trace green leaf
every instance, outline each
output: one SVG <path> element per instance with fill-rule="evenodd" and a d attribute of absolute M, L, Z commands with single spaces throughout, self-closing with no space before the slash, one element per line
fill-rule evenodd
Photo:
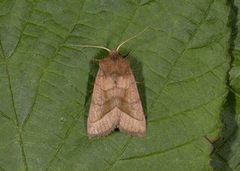
<path fill-rule="evenodd" d="M 240 7 L 240 1 L 230 1 L 231 7 L 230 23 L 232 28 L 232 35 L 230 41 L 230 53 L 232 57 L 232 67 L 230 71 L 230 79 L 229 77 L 230 85 L 230 89 L 231 91 L 228 96 L 224 109 L 222 113 L 222 120 L 224 124 L 222 138 L 215 143 L 215 151 L 213 157 L 213 164 L 214 168 L 218 171 L 240 171 L 240 134 L 239 130 L 240 122 L 240 50 L 239 52 L 240 46 L 240 36 L 238 32 L 240 25 L 239 19 L 240 15 L 238 10 Z"/>
<path fill-rule="evenodd" d="M 179 171 L 212 170 L 210 163 L 212 146 L 211 141 L 217 138 L 221 129 L 220 112 L 227 93 L 226 82 L 226 77 L 229 66 L 228 48 L 229 30 L 227 26 L 229 9 L 224 0 L 210 0 L 188 1 L 184 0 L 172 1 L 165 0 L 161 1 L 143 0 L 106 1 L 58 0 L 59 1 L 3 0 L 0 3 L 0 102 L 0 169 L 5 170 L 73 170 L 89 171 L 104 170 L 168 170 Z M 147 31 L 121 48 L 120 53 L 125 54 L 130 52 L 130 58 L 131 66 L 138 81 L 143 83 L 139 85 L 139 91 L 147 118 L 147 136 L 142 138 L 133 137 L 117 131 L 106 137 L 95 139 L 88 139 L 86 132 L 86 122 L 91 92 L 98 67 L 92 59 L 105 57 L 106 53 L 99 49 L 83 48 L 70 48 L 68 44 L 92 44 L 115 48 L 123 41 L 141 31 L 146 27 L 150 27 Z"/>

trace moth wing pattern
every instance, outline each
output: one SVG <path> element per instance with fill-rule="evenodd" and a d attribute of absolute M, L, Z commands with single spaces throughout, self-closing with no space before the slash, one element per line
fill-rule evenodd
<path fill-rule="evenodd" d="M 106 102 L 105 93 L 101 87 L 104 82 L 104 77 L 103 73 L 101 69 L 99 69 L 96 78 L 95 82 L 91 101 L 89 114 L 88 115 L 87 126 L 87 130 L 89 137 L 94 137 L 107 135 L 115 129 L 118 123 L 119 118 L 117 113 L 116 110 L 112 110 L 106 111 L 108 109 L 104 106 L 105 100 Z"/>
<path fill-rule="evenodd" d="M 123 105 L 120 108 L 120 118 L 118 127 L 121 131 L 126 132 L 133 135 L 144 136 L 146 131 L 146 122 L 144 113 L 141 102 L 136 83 L 134 76 L 132 72 L 129 73 L 131 74 L 126 75 L 125 81 L 122 82 L 129 82 L 125 93 L 124 102 L 120 103 Z"/>
<path fill-rule="evenodd" d="M 100 63 L 100 67 L 97 74 L 95 81 L 87 123 L 87 131 L 89 137 L 98 137 L 106 135 L 113 131 L 116 128 L 131 135 L 144 136 L 146 131 L 146 121 L 136 83 L 134 76 L 129 65 L 128 60 L 123 58 L 113 51 L 109 56 L 103 59 Z"/>
<path fill-rule="evenodd" d="M 87 126 L 88 135 L 91 137 L 102 136 L 109 134 L 111 132 L 117 127 L 122 131 L 134 135 L 142 136 L 145 135 L 146 129 L 146 124 L 145 117 L 142 106 L 137 87 L 134 76 L 133 76 L 132 72 L 129 74 L 119 79 L 119 83 L 115 89 L 118 90 L 124 90 L 124 94 L 122 91 L 116 91 L 114 95 L 119 99 L 119 104 L 116 108 L 112 101 L 106 97 L 106 92 L 104 92 L 104 86 L 106 82 L 106 78 L 105 78 L 101 69 L 99 69 L 95 82 L 91 103 L 90 108 L 88 119 Z M 111 85 L 110 83 L 109 89 L 111 89 Z"/>

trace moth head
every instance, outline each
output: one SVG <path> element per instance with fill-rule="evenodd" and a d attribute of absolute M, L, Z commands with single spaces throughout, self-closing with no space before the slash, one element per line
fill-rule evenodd
<path fill-rule="evenodd" d="M 115 77 L 126 74 L 128 71 L 129 73 L 129 65 L 128 60 L 124 58 L 119 54 L 118 53 L 114 48 L 104 59 L 100 60 L 100 62 L 99 64 L 101 69 L 107 77 L 108 76 Z"/>
<path fill-rule="evenodd" d="M 131 40 L 135 38 L 147 30 L 150 27 L 146 27 L 145 29 L 133 36 L 119 44 L 116 49 L 112 49 L 112 50 L 108 48 L 102 46 L 94 45 L 71 45 L 69 46 L 80 47 L 85 47 L 96 48 L 103 49 L 109 52 L 109 55 L 107 56 L 110 56 L 114 58 L 114 59 L 119 57 L 120 56 L 118 52 L 119 52 L 120 47 L 121 47 L 126 43 Z"/>
<path fill-rule="evenodd" d="M 113 59 L 111 60 L 115 60 L 119 59 L 120 56 L 121 58 L 121 55 L 119 55 L 118 51 L 114 49 L 112 49 L 108 56 L 108 58 Z"/>

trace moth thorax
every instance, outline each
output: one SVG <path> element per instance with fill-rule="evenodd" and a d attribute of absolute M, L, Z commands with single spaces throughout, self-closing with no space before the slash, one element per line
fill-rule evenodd
<path fill-rule="evenodd" d="M 117 80 L 120 75 L 118 75 L 120 74 L 115 71 L 112 71 L 109 75 L 109 77 L 113 80 Z"/>

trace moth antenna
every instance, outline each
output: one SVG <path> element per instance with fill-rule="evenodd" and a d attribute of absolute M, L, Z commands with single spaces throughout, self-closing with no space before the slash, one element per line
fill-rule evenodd
<path fill-rule="evenodd" d="M 116 51 L 118 51 L 122 45 L 123 45 L 129 41 L 135 38 L 145 32 L 149 27 L 146 27 L 146 28 L 132 37 L 131 37 L 128 39 L 124 41 L 117 47 Z"/>
<path fill-rule="evenodd" d="M 82 47 L 93 48 L 97 48 L 107 50 L 105 51 L 111 52 L 111 50 L 107 48 L 102 46 L 92 45 L 69 45 L 71 46 L 78 47 Z"/>

